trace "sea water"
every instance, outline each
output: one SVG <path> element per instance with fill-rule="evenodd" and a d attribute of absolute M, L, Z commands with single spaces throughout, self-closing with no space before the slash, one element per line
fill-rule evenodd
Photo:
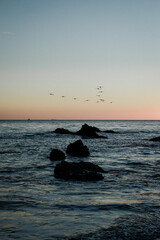
<path fill-rule="evenodd" d="M 43 121 L 0 121 L 0 239 L 6 240 L 11 239 L 21 239 L 25 240 L 32 239 L 46 240 L 55 239 L 157 239 L 160 237 L 160 142 L 153 142 L 148 140 L 154 137 L 160 136 L 160 121 L 61 121 L 57 120 Z M 97 164 L 107 172 L 103 174 L 104 179 L 99 181 L 84 182 L 82 181 L 67 181 L 54 178 L 54 168 L 57 162 L 50 161 L 49 154 L 53 148 L 57 148 L 65 152 L 68 144 L 79 139 L 89 148 L 90 156 L 86 158 L 80 158 L 67 155 L 66 161 L 77 162 L 81 160 Z M 109 138 L 86 139 L 76 135 L 66 135 L 53 133 L 56 128 L 63 128 L 73 131 L 78 131 L 84 123 L 97 127 L 102 130 L 113 130 L 117 133 L 98 133 Z"/>

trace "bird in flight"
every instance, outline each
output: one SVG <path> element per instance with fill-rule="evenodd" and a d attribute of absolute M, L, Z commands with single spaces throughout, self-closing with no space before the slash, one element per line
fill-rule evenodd
<path fill-rule="evenodd" d="M 75 100 L 77 100 L 77 98 L 72 98 Z"/>
<path fill-rule="evenodd" d="M 98 90 L 102 88 L 102 86 L 98 86 L 97 89 Z"/>
<path fill-rule="evenodd" d="M 67 96 L 62 96 L 60 97 L 65 98 Z"/>
<path fill-rule="evenodd" d="M 53 96 L 55 94 L 51 93 L 49 95 Z"/>
<path fill-rule="evenodd" d="M 90 99 L 86 99 L 85 102 L 88 102 L 89 100 Z"/>

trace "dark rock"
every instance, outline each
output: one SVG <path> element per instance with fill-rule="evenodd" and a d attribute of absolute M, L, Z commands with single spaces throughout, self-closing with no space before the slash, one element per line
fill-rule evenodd
<path fill-rule="evenodd" d="M 66 129 L 62 128 L 58 128 L 53 132 L 61 134 L 75 134 L 70 131 Z"/>
<path fill-rule="evenodd" d="M 92 128 L 93 131 L 98 132 L 102 132 L 99 128 L 90 126 L 88 124 L 88 127 Z M 86 123 L 86 125 L 87 125 L 87 124 Z"/>
<path fill-rule="evenodd" d="M 63 160 L 67 157 L 65 155 L 61 150 L 57 149 L 53 149 L 50 154 L 50 160 L 59 161 Z"/>
<path fill-rule="evenodd" d="M 151 141 L 160 141 L 160 137 L 155 137 L 151 139 L 149 140 Z"/>
<path fill-rule="evenodd" d="M 116 133 L 115 131 L 111 130 L 103 130 L 105 131 L 98 129 L 100 128 L 90 126 L 86 124 L 84 124 L 79 131 L 75 132 L 72 132 L 66 129 L 62 128 L 58 128 L 54 131 L 55 133 L 64 134 L 68 134 L 77 135 L 85 137 L 94 138 L 108 138 L 104 136 L 100 136 L 96 133 L 98 132 L 107 133 Z"/>
<path fill-rule="evenodd" d="M 98 128 L 90 126 L 86 124 L 82 125 L 82 126 L 80 130 L 76 132 L 77 135 L 89 137 L 94 138 L 105 138 L 107 137 L 101 136 L 100 136 L 95 132 L 101 132 Z"/>
<path fill-rule="evenodd" d="M 74 156 L 81 157 L 85 157 L 89 156 L 90 152 L 89 154 L 89 150 L 87 146 L 85 146 L 81 140 L 77 140 L 77 141 L 68 145 L 66 152 L 71 155 Z"/>
<path fill-rule="evenodd" d="M 54 176 L 57 178 L 61 178 L 67 180 L 76 180 L 89 181 L 98 180 L 102 180 L 103 178 L 102 174 L 98 173 L 99 172 L 94 169 L 96 169 L 96 165 L 95 167 L 91 167 L 96 171 L 91 170 L 93 171 L 88 170 L 88 166 L 87 168 L 84 163 L 83 165 L 82 162 L 71 163 L 64 161 L 62 161 L 62 162 L 56 165 L 54 171 Z"/>

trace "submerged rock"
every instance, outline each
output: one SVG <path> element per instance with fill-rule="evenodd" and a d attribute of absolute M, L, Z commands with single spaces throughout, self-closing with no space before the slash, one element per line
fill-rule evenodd
<path fill-rule="evenodd" d="M 50 154 L 50 160 L 59 161 L 63 160 L 67 157 L 65 155 L 61 150 L 57 149 L 53 149 Z"/>
<path fill-rule="evenodd" d="M 66 129 L 62 128 L 58 128 L 53 132 L 61 134 L 75 134 L 70 131 Z"/>
<path fill-rule="evenodd" d="M 109 133 L 118 133 L 113 130 L 105 130 L 100 132 Z"/>
<path fill-rule="evenodd" d="M 160 143 L 160 137 L 153 137 L 155 138 L 151 138 L 150 141 L 159 141 Z"/>
<path fill-rule="evenodd" d="M 56 165 L 54 171 L 54 176 L 57 178 L 59 178 L 67 180 L 76 180 L 89 181 L 98 180 L 102 180 L 103 178 L 102 174 L 98 173 L 103 171 L 100 167 L 94 164 L 90 163 L 83 162 L 79 162 L 73 163 L 75 162 L 70 163 L 65 161 L 62 161 L 62 162 Z M 89 165 L 87 165 L 88 163 Z M 90 165 L 90 167 L 88 166 Z"/>
<path fill-rule="evenodd" d="M 69 144 L 67 148 L 66 153 L 72 155 L 72 156 L 83 157 L 88 157 L 90 155 L 88 147 L 84 145 L 82 141 L 81 140 L 77 140 L 76 142 Z"/>

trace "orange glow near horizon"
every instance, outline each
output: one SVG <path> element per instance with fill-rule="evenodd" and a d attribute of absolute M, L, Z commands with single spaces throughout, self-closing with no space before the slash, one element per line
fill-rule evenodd
<path fill-rule="evenodd" d="M 24 107 L 22 103 L 17 106 L 12 107 L 12 106 L 3 107 L 0 111 L 0 120 L 19 120 L 32 119 L 39 120 L 37 119 L 46 120 L 54 119 L 61 120 L 61 119 L 68 120 L 160 120 L 160 113 L 158 108 L 150 108 L 146 109 L 145 107 L 137 107 L 131 108 L 128 106 L 118 105 L 117 107 L 116 103 L 109 104 L 105 103 L 95 104 L 97 103 L 87 103 L 83 103 L 65 104 L 53 104 L 53 106 L 38 105 L 26 106 Z"/>

